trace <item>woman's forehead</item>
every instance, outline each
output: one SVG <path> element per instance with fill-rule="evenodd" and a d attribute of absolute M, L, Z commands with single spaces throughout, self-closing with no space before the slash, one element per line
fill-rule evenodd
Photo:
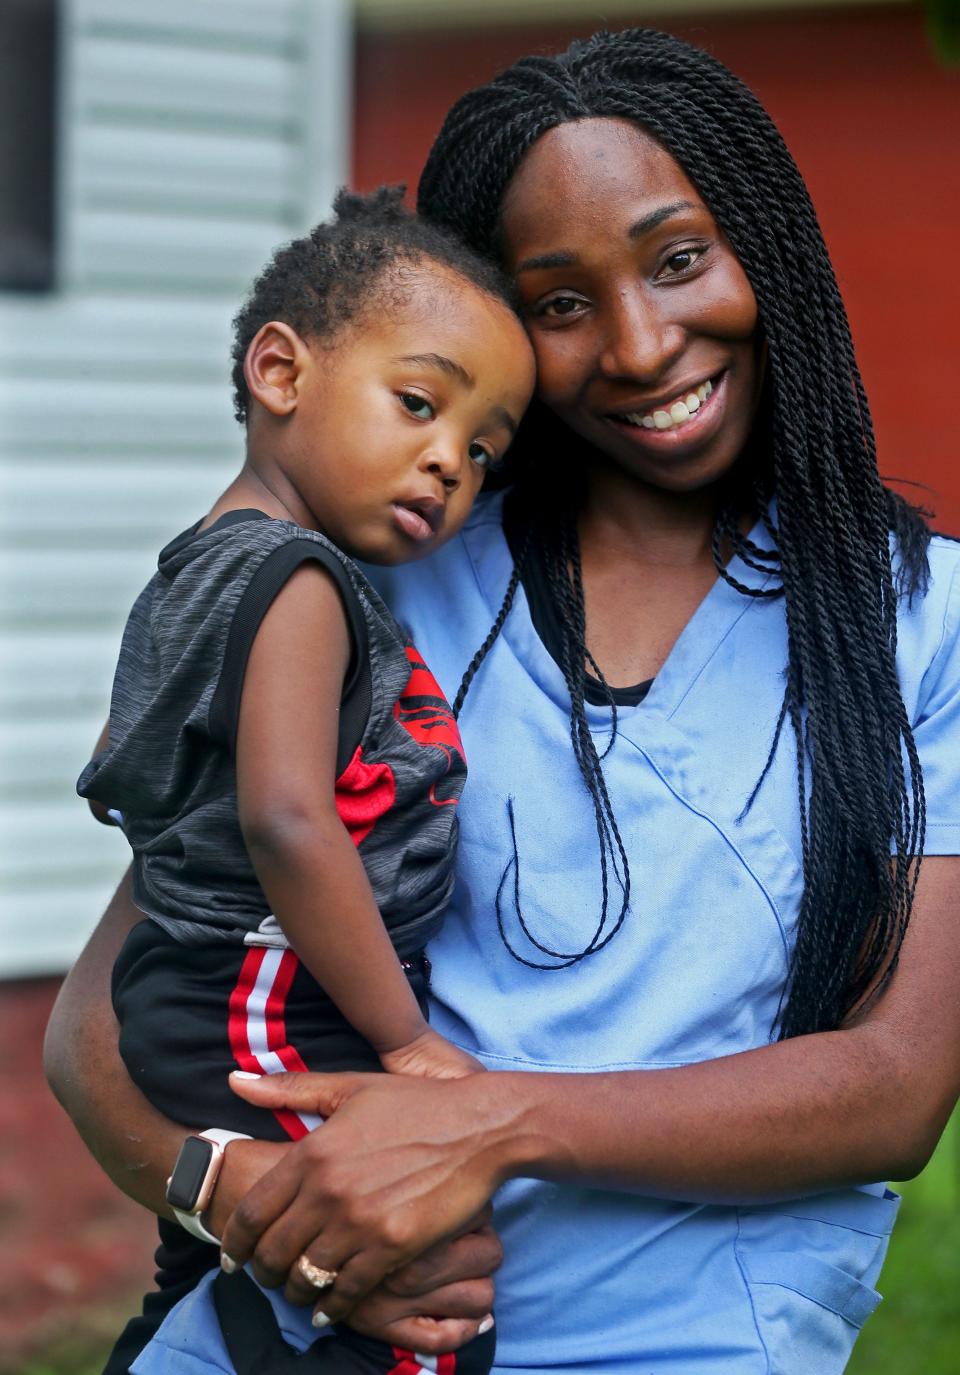
<path fill-rule="evenodd" d="M 511 265 L 531 251 L 531 243 L 555 242 L 566 233 L 589 234 L 592 228 L 628 233 L 633 224 L 656 212 L 660 207 L 685 203 L 703 209 L 703 200 L 680 165 L 651 135 L 627 121 L 610 118 L 592 118 L 564 123 L 548 131 L 527 151 L 505 193 L 501 217 L 501 233 Z"/>

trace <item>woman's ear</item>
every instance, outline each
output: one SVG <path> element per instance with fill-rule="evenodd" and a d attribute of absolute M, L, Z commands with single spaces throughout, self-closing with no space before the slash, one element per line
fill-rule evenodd
<path fill-rule="evenodd" d="M 247 350 L 244 362 L 244 375 L 250 396 L 272 415 L 280 417 L 292 414 L 298 403 L 300 389 L 299 384 L 310 357 L 307 345 L 296 331 L 283 322 L 271 321 L 262 326 L 252 340 Z"/>

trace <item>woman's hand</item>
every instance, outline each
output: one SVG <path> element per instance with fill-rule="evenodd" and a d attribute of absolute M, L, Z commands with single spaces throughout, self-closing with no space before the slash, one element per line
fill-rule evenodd
<path fill-rule="evenodd" d="M 226 1223 L 239 1203 L 256 1183 L 280 1163 L 292 1148 L 291 1143 L 241 1139 L 229 1142 L 210 1204 L 202 1219 L 204 1226 L 216 1236 L 221 1236 Z"/>
<path fill-rule="evenodd" d="M 479 1103 L 476 1088 L 495 1076 L 477 1075 L 462 1079 L 435 1080 L 383 1075 L 297 1073 L 231 1081 L 236 1092 L 256 1106 L 273 1108 L 283 1105 L 333 1118 L 300 1142 L 242 1199 L 223 1229 L 222 1246 L 227 1268 L 252 1260 L 254 1273 L 266 1287 L 283 1284 L 303 1252 L 320 1268 L 338 1272 L 335 1286 L 323 1295 L 322 1310 L 334 1321 L 344 1317 L 387 1276 L 438 1242 L 461 1232 L 478 1214 L 502 1179 L 503 1131 Z M 289 1292 L 303 1294 L 295 1276 Z"/>
<path fill-rule="evenodd" d="M 363 1334 L 403 1348 L 433 1355 L 456 1350 L 478 1335 L 481 1325 L 487 1330 L 494 1298 L 493 1274 L 502 1261 L 502 1246 L 488 1222 L 450 1241 L 439 1244 L 393 1274 L 351 1311 L 346 1320 L 351 1327 Z M 310 1288 L 307 1302 L 314 1304 L 314 1314 L 322 1314 L 324 1302 L 317 1303 L 317 1291 Z M 295 1271 L 297 1280 L 303 1285 L 302 1277 Z"/>
<path fill-rule="evenodd" d="M 502 1261 L 502 1248 L 485 1209 L 458 1238 L 442 1242 L 392 1274 L 349 1313 L 348 1323 L 366 1336 L 432 1355 L 456 1350 L 474 1337 L 492 1309 L 494 1293 L 492 1276 Z M 287 1143 L 239 1141 L 231 1143 L 205 1224 L 218 1236 L 231 1211 L 251 1186 L 296 1147 Z M 316 1314 L 323 1310 L 316 1293 L 294 1266 L 285 1288 L 286 1297 L 297 1306 L 313 1306 Z"/>

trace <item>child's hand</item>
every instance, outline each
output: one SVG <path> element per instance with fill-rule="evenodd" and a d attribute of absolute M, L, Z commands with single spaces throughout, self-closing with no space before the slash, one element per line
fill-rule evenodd
<path fill-rule="evenodd" d="M 384 1069 L 389 1073 L 412 1076 L 442 1078 L 459 1078 L 483 1071 L 485 1067 L 470 1054 L 458 1048 L 434 1031 L 427 1028 L 406 1045 L 379 1055 Z"/>

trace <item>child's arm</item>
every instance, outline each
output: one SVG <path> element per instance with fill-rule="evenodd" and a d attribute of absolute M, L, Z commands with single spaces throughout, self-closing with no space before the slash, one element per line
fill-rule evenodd
<path fill-rule="evenodd" d="M 295 572 L 276 597 L 258 629 L 246 667 L 239 714 L 236 755 L 239 817 L 248 852 L 273 912 L 299 957 L 352 1025 L 375 1048 L 387 1068 L 400 1072 L 453 1076 L 472 1072 L 480 1066 L 428 1028 L 388 937 L 354 843 L 335 809 L 339 706 L 351 648 L 339 592 L 328 574 L 316 564 L 306 564 Z"/>

